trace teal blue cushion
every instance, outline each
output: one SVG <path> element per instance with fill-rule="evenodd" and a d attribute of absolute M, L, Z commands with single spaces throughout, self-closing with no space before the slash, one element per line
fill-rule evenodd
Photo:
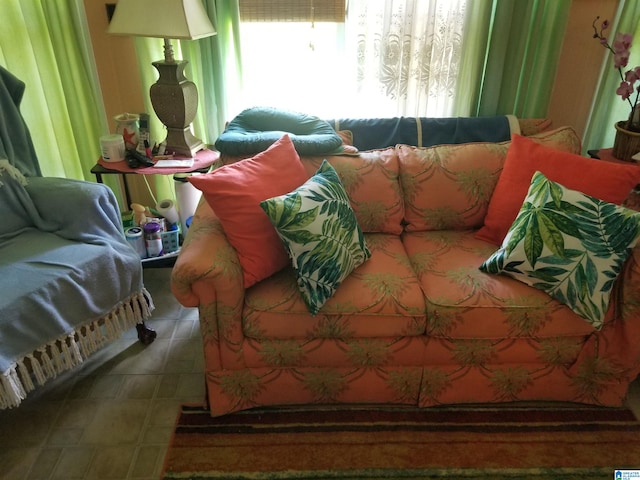
<path fill-rule="evenodd" d="M 486 273 L 503 273 L 527 284 L 544 291 L 554 298 L 568 306 L 597 329 L 602 327 L 610 301 L 611 290 L 640 234 L 640 213 L 589 196 L 549 180 L 541 172 L 535 172 L 528 193 L 516 219 L 510 228 L 500 248 L 479 267 Z"/>
<path fill-rule="evenodd" d="M 329 123 L 314 116 L 267 107 L 255 107 L 244 110 L 231 121 L 215 142 L 215 148 L 223 154 L 234 155 L 251 155 L 265 150 L 286 133 L 290 136 L 296 150 L 300 155 L 321 155 L 340 151 L 342 144 L 341 138 Z"/>
<path fill-rule="evenodd" d="M 371 256 L 345 190 L 334 168 L 325 160 L 314 176 L 293 192 L 266 200 L 260 204 L 277 231 L 285 246 L 297 275 L 297 281 L 302 297 L 310 312 L 315 315 L 333 294 L 344 279 L 356 268 Z"/>

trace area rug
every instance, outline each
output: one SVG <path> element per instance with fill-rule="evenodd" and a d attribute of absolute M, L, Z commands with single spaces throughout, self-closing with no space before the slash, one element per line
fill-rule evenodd
<path fill-rule="evenodd" d="M 249 479 L 253 480 L 312 479 L 366 480 L 373 479 L 419 479 L 452 478 L 466 480 L 493 479 L 579 480 L 614 479 L 616 469 L 640 469 L 640 424 L 629 410 L 570 405 L 537 407 L 519 404 L 505 404 L 494 406 L 458 406 L 421 409 L 397 407 L 325 407 L 272 409 L 254 409 L 213 419 L 203 408 L 185 406 L 180 413 L 172 440 L 165 459 L 164 479 Z"/>

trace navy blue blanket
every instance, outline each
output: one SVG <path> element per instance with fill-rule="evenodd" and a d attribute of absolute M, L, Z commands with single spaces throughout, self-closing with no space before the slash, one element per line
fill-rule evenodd
<path fill-rule="evenodd" d="M 337 130 L 350 130 L 353 134 L 353 144 L 360 150 L 378 149 L 403 144 L 425 147 L 442 144 L 454 144 L 474 142 L 498 142 L 511 140 L 511 133 L 518 133 L 517 120 L 513 117 L 503 116 L 493 117 L 421 118 L 402 117 L 369 119 L 340 119 L 327 121 Z"/>

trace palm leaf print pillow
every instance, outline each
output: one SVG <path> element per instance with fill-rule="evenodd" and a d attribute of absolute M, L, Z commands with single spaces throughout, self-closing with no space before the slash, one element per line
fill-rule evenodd
<path fill-rule="evenodd" d="M 371 256 L 344 188 L 334 168 L 325 159 L 315 175 L 291 193 L 271 198 L 260 203 L 284 244 L 296 273 L 298 286 L 304 301 L 313 316 L 317 313 L 348 275 Z"/>
<path fill-rule="evenodd" d="M 640 234 L 640 213 L 595 198 L 565 187 L 548 179 L 541 172 L 535 172 L 525 200 L 501 247 L 479 267 L 483 272 L 494 274 L 503 273 L 527 284 L 544 291 L 557 300 L 565 304 L 599 330 L 602 326 L 608 309 L 612 287 Z"/>

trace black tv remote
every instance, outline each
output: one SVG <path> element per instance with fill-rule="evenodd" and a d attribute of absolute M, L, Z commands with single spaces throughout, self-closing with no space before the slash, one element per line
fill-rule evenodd
<path fill-rule="evenodd" d="M 154 166 L 154 164 L 149 158 L 133 149 L 128 149 L 126 153 L 126 159 L 129 167 L 134 169 L 143 166 L 148 166 L 146 167 Z"/>

